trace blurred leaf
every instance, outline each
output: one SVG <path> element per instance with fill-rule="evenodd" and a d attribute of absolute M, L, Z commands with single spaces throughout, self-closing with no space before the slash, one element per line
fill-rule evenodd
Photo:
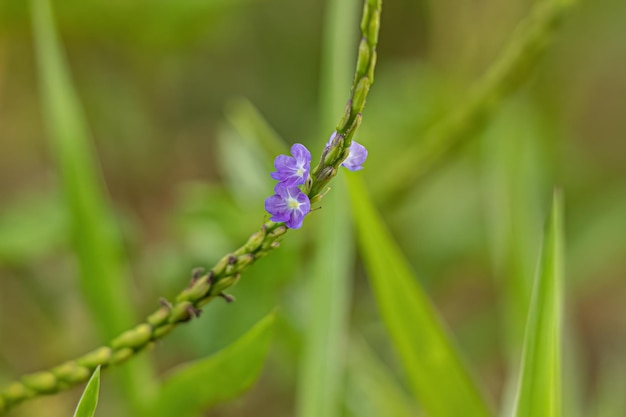
<path fill-rule="evenodd" d="M 50 7 L 48 0 L 33 0 L 33 19 L 40 78 L 43 97 L 43 109 L 49 131 L 50 146 L 54 152 L 60 174 L 67 206 L 71 214 L 71 224 L 73 243 L 80 262 L 84 289 L 97 321 L 108 339 L 132 323 L 132 314 L 125 284 L 125 269 L 121 261 L 118 236 L 110 231 L 115 229 L 107 204 L 103 185 L 99 176 L 96 159 L 93 154 L 90 136 L 84 115 L 73 87 L 63 54 L 54 29 Z"/>
<path fill-rule="evenodd" d="M 402 362 L 414 393 L 428 417 L 487 416 L 491 415 L 477 387 L 473 382 L 450 338 L 403 256 L 374 207 L 361 178 L 357 176 L 349 176 L 350 194 L 359 237 L 358 241 L 380 313 Z"/>
<path fill-rule="evenodd" d="M 120 236 L 108 206 L 105 189 L 98 172 L 98 163 L 93 151 L 88 127 L 76 92 L 73 86 L 62 48 L 55 30 L 51 8 L 48 0 L 31 0 L 35 45 L 42 96 L 43 113 L 47 123 L 50 145 L 55 157 L 71 222 L 70 226 L 73 247 L 78 256 L 82 289 L 100 332 L 107 340 L 134 323 L 128 287 L 128 272 L 123 260 Z M 143 395 L 147 395 L 150 385 L 149 369 L 144 356 L 125 367 L 125 392 L 129 394 L 135 407 L 140 407 Z"/>
<path fill-rule="evenodd" d="M 490 249 L 496 281 L 500 295 L 498 309 L 499 324 L 506 338 L 506 353 L 510 370 L 505 384 L 501 410 L 512 410 L 515 399 L 518 380 L 519 360 L 523 346 L 524 332 L 536 265 L 535 258 L 541 244 L 541 196 L 539 190 L 545 189 L 546 168 L 546 151 L 542 146 L 547 138 L 539 123 L 538 116 L 529 102 L 522 97 L 506 103 L 498 109 L 489 127 L 481 138 L 483 151 L 484 175 L 487 191 L 486 211 L 485 218 L 490 240 Z"/>
<path fill-rule="evenodd" d="M 417 406 L 408 395 L 392 373 L 375 355 L 364 342 L 352 342 L 350 346 L 348 390 L 348 406 L 354 416 L 363 417 L 387 416 L 400 417 L 414 417 L 421 414 L 417 411 Z"/>
<path fill-rule="evenodd" d="M 95 413 L 98 401 L 100 381 L 100 366 L 98 366 L 89 380 L 81 397 L 74 414 L 74 417 L 93 417 Z"/>
<path fill-rule="evenodd" d="M 207 409 L 216 404 L 227 401 L 240 395 L 256 381 L 261 370 L 270 345 L 273 326 L 275 319 L 275 313 L 270 313 L 245 334 L 232 344 L 210 357 L 187 364 L 177 371 L 164 382 L 150 415 L 157 417 L 167 417 L 176 416 L 183 417 L 192 416 L 202 410 Z"/>
<path fill-rule="evenodd" d="M 248 99 L 234 99 L 226 106 L 226 116 L 229 121 L 243 139 L 255 145 L 252 146 L 259 146 L 265 151 L 263 159 L 272 162 L 277 155 L 287 153 L 289 148 L 284 141 L 271 126 L 256 107 Z"/>
<path fill-rule="evenodd" d="M 526 101 L 515 101 L 504 106 L 498 111 L 497 116 L 483 137 L 483 151 L 488 192 L 486 218 L 491 240 L 491 251 L 496 276 L 502 294 L 500 307 L 504 314 L 502 323 L 507 339 L 509 356 L 517 361 L 520 355 L 535 266 L 533 259 L 540 245 L 541 227 L 539 190 L 543 189 L 545 171 L 539 142 L 544 136 L 540 131 L 536 115 Z"/>
<path fill-rule="evenodd" d="M 345 180 L 340 176 L 335 179 L 333 191 L 323 199 L 323 218 L 307 219 L 309 225 L 315 232 L 315 252 L 310 269 L 308 293 L 309 314 L 304 341 L 304 348 L 297 397 L 297 415 L 301 417 L 334 416 L 339 415 L 339 395 L 344 373 L 344 348 L 347 344 L 352 268 L 354 253 L 351 227 L 346 196 Z"/>
<path fill-rule="evenodd" d="M 520 375 L 515 417 L 561 417 L 561 312 L 563 261 L 562 201 L 559 193 L 555 191 L 551 212 L 545 228 L 540 264 L 535 280 L 528 317 Z"/>
<path fill-rule="evenodd" d="M 271 193 L 272 187 L 269 173 L 267 160 L 259 156 L 265 154 L 260 147 L 252 142 L 245 143 L 239 135 L 231 128 L 223 127 L 218 135 L 219 151 L 220 155 L 217 159 L 226 184 L 229 190 L 241 206 L 248 207 L 254 203 L 259 204 L 259 213 L 262 213 L 262 205 L 258 203 Z"/>
<path fill-rule="evenodd" d="M 600 286 L 606 285 L 606 279 L 617 279 L 614 274 L 606 273 L 607 268 L 619 270 L 623 264 L 624 252 L 626 245 L 626 224 L 623 220 L 626 212 L 626 188 L 623 180 L 614 186 L 603 184 L 585 197 L 584 201 L 578 201 L 576 205 L 572 210 L 571 220 L 568 220 L 568 262 L 571 262 L 568 274 L 568 282 L 573 283 L 577 294 L 587 294 Z"/>
<path fill-rule="evenodd" d="M 323 218 L 310 216 L 310 227 L 314 232 L 314 252 L 309 279 L 308 304 L 309 309 L 308 324 L 304 337 L 304 348 L 298 384 L 296 414 L 300 417 L 332 417 L 341 415 L 341 398 L 345 369 L 345 347 L 348 342 L 348 328 L 353 270 L 354 248 L 347 198 L 345 180 L 341 174 L 334 180 L 333 191 L 323 199 Z M 356 40 L 354 29 L 357 25 L 360 1 L 356 0 L 329 1 L 324 19 L 321 79 L 320 84 L 320 125 L 324 128 L 332 126 L 344 111 L 344 101 L 350 89 L 350 75 L 353 70 Z M 315 145 L 324 146 L 320 139 Z"/>

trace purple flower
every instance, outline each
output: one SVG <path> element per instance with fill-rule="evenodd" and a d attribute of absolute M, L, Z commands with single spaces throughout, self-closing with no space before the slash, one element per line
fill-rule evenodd
<path fill-rule="evenodd" d="M 291 148 L 291 154 L 294 156 L 281 155 L 277 156 L 274 162 L 276 172 L 269 173 L 272 178 L 279 181 L 279 184 L 285 187 L 289 187 L 304 184 L 309 176 L 310 169 L 311 155 L 307 148 L 304 145 L 296 143 Z"/>
<path fill-rule="evenodd" d="M 352 141 L 351 144 L 348 157 L 343 161 L 342 166 L 346 167 L 349 171 L 357 171 L 363 169 L 362 165 L 365 161 L 368 155 L 367 149 L 362 145 L 355 141 Z"/>
<path fill-rule="evenodd" d="M 285 187 L 278 183 L 275 188 L 275 195 L 268 197 L 265 201 L 265 209 L 272 215 L 270 220 L 277 222 L 285 222 L 286 226 L 292 229 L 297 229 L 301 227 L 305 216 L 310 210 L 310 202 L 308 196 L 300 191 L 297 187 Z"/>
<path fill-rule="evenodd" d="M 353 140 L 350 145 L 348 157 L 345 159 L 341 165 L 345 167 L 351 171 L 357 171 L 363 169 L 362 165 L 365 161 L 368 155 L 368 151 L 364 146 Z M 337 132 L 332 133 L 326 146 L 327 148 L 331 145 L 337 134 Z"/>

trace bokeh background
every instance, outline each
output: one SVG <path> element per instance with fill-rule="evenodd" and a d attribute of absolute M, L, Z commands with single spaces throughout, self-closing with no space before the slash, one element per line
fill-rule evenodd
<path fill-rule="evenodd" d="M 493 405 L 506 398 L 519 328 L 502 318 L 516 298 L 509 282 L 530 282 L 536 265 L 542 226 L 554 185 L 563 189 L 566 204 L 565 403 L 568 416 L 617 415 L 626 387 L 626 36 L 626 2 L 619 0 L 582 1 L 566 16 L 554 42 L 536 62 L 527 82 L 496 105 L 483 127 L 462 138 L 467 143 L 391 201 L 378 197 L 378 206 Z M 127 287 L 138 319 L 153 310 L 160 296 L 172 296 L 187 284 L 192 267 L 209 265 L 241 244 L 264 220 L 263 200 L 273 189 L 269 176 L 273 155 L 264 155 L 253 139 L 260 126 L 272 126 L 267 134 L 306 144 L 317 158 L 334 125 L 321 126 L 320 93 L 325 2 L 273 0 L 135 1 L 68 0 L 52 2 L 69 65 L 94 141 L 94 147 L 122 235 L 124 251 L 132 273 Z M 78 285 L 76 259 L 68 239 L 68 219 L 42 113 L 28 1 L 0 0 L 0 383 L 82 353 L 102 342 Z M 363 174 L 375 198 L 383 195 L 387 181 L 404 181 L 386 176 L 387 167 L 431 126 L 455 108 L 495 60 L 520 21 L 530 12 L 533 1 L 387 0 L 384 5 L 376 78 L 357 138 L 371 153 Z M 201 317 L 161 342 L 149 357 L 158 374 L 186 360 L 206 356 L 234 340 L 275 306 L 281 307 L 272 352 L 259 382 L 246 395 L 206 413 L 210 416 L 294 416 L 299 366 L 306 332 L 321 305 L 307 305 L 307 278 L 312 228 L 302 230 L 288 235 L 281 249 L 250 269 L 235 290 L 236 304 L 212 303 Z M 367 341 L 376 359 L 402 383 L 402 378 L 358 259 L 349 308 L 351 337 Z M 80 389 L 18 407 L 11 415 L 70 415 L 80 393 Z M 123 415 L 122 393 L 106 376 L 99 415 Z M 348 376 L 344 397 L 346 415 L 364 415 L 359 389 Z M 518 302 L 524 304 L 524 289 L 518 290 Z"/>

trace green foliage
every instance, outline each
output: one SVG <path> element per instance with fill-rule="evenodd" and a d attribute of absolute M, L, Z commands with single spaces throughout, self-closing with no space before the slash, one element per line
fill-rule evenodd
<path fill-rule="evenodd" d="M 345 347 L 348 343 L 349 314 L 351 302 L 350 291 L 352 285 L 354 250 L 348 205 L 345 180 L 340 177 L 335 180 L 333 193 L 326 196 L 323 203 L 324 218 L 309 216 L 314 229 L 315 251 L 311 261 L 308 290 L 308 324 L 304 339 L 304 344 L 297 396 L 297 416 L 302 417 L 313 417 L 322 416 L 333 417 L 341 415 L 341 403 L 342 387 L 345 377 Z M 343 102 L 350 87 L 350 74 L 353 63 L 355 36 L 353 28 L 357 23 L 359 1 L 330 1 L 325 17 L 321 76 L 320 127 L 332 126 L 332 122 L 342 113 Z M 325 305 L 323 310 L 315 307 Z M 323 136 L 331 132 L 324 132 Z"/>
<path fill-rule="evenodd" d="M 517 363 L 520 355 L 535 268 L 535 258 L 540 245 L 541 229 L 540 191 L 544 189 L 546 180 L 545 155 L 541 142 L 545 137 L 536 114 L 526 100 L 514 100 L 495 112 L 493 120 L 482 138 L 482 154 L 487 190 L 486 217 L 490 240 L 490 246 L 498 288 L 502 295 L 500 303 L 503 331 L 506 335 L 509 359 Z"/>
<path fill-rule="evenodd" d="M 132 311 L 128 295 L 125 273 L 120 251 L 119 240 L 106 199 L 103 186 L 99 176 L 96 159 L 93 154 L 91 140 L 86 121 L 77 96 L 71 82 L 70 76 L 53 24 L 49 0 L 32 0 L 33 20 L 41 86 L 43 110 L 49 131 L 50 146 L 56 158 L 67 208 L 70 213 L 73 246 L 77 253 L 81 269 L 81 282 L 97 323 L 101 326 L 105 337 L 111 337 L 132 323 Z"/>
<path fill-rule="evenodd" d="M 77 256 L 80 269 L 80 283 L 96 324 L 105 340 L 111 338 L 118 332 L 132 325 L 134 321 L 131 301 L 128 290 L 129 275 L 123 257 L 119 233 L 108 205 L 105 188 L 99 175 L 97 160 L 92 151 L 92 143 L 87 123 L 76 92 L 72 84 L 71 77 L 54 25 L 51 7 L 48 0 L 32 0 L 32 17 L 42 98 L 43 111 L 49 132 L 50 147 L 54 154 L 65 200 L 66 209 L 69 214 L 72 246 Z M 138 408 L 151 387 L 148 365 L 145 358 L 133 363 L 124 373 L 125 391 L 133 400 L 134 405 Z"/>
<path fill-rule="evenodd" d="M 562 417 L 561 395 L 561 369 L 562 355 L 561 338 L 562 326 L 561 322 L 563 267 L 563 211 L 560 193 L 555 192 L 550 215 L 546 225 L 539 267 L 535 280 L 528 317 L 520 375 L 515 416 L 520 417 L 544 416 L 549 417 Z"/>
<path fill-rule="evenodd" d="M 202 410 L 236 397 L 252 386 L 260 373 L 271 342 L 273 325 L 275 320 L 275 313 L 270 313 L 245 334 L 232 344 L 210 357 L 183 365 L 165 380 L 151 409 L 149 415 L 159 417 L 179 416 L 184 417 L 193 416 Z"/>
<path fill-rule="evenodd" d="M 93 417 L 95 413 L 98 401 L 100 382 L 100 367 L 97 367 L 88 382 L 76 408 L 74 415 L 74 417 Z"/>
<path fill-rule="evenodd" d="M 416 405 L 392 372 L 385 364 L 381 362 L 363 341 L 353 341 L 350 345 L 350 354 L 348 358 L 349 366 L 346 399 L 348 408 L 354 417 L 392 416 L 397 417 L 415 417 L 421 415 Z"/>
<path fill-rule="evenodd" d="M 355 176 L 349 176 L 350 195 L 358 233 L 358 243 L 363 254 L 368 274 L 381 316 L 404 366 L 405 372 L 415 395 L 426 414 L 432 417 L 452 417 L 462 415 L 470 417 L 483 417 L 491 414 L 465 368 L 455 347 L 397 245 L 385 227 L 383 221 L 377 213 L 360 178 Z"/>
<path fill-rule="evenodd" d="M 324 219 L 308 219 L 315 227 L 316 252 L 311 265 L 308 289 L 309 312 L 307 329 L 304 339 L 304 349 L 298 391 L 298 413 L 299 417 L 332 416 L 339 415 L 341 388 L 344 377 L 346 347 L 348 335 L 348 317 L 350 302 L 351 272 L 354 253 L 347 203 L 345 196 L 346 186 L 342 177 L 335 181 L 334 193 L 324 199 Z M 322 304 L 325 308 L 316 308 Z"/>

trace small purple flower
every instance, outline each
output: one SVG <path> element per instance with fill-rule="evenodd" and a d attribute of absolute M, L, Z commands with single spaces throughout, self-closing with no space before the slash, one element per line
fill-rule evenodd
<path fill-rule="evenodd" d="M 351 171 L 357 171 L 363 169 L 362 165 L 365 161 L 368 155 L 368 151 L 364 146 L 353 140 L 350 145 L 348 157 L 345 159 L 341 165 L 345 167 Z M 331 145 L 337 134 L 337 132 L 332 133 L 326 146 L 327 148 Z"/>
<path fill-rule="evenodd" d="M 279 184 L 285 187 L 289 187 L 304 184 L 309 176 L 310 169 L 311 155 L 309 151 L 304 145 L 296 143 L 291 148 L 291 154 L 294 156 L 281 155 L 277 156 L 274 162 L 276 172 L 269 173 L 272 178 L 279 181 Z"/>
<path fill-rule="evenodd" d="M 297 187 L 285 187 L 278 183 L 274 190 L 276 194 L 269 197 L 265 200 L 265 209 L 272 215 L 270 220 L 277 222 L 285 222 L 286 226 L 292 229 L 297 229 L 301 227 L 305 216 L 310 210 L 310 202 L 308 196 L 300 191 Z"/>
<path fill-rule="evenodd" d="M 355 141 L 352 141 L 351 144 L 348 157 L 343 161 L 342 166 L 346 167 L 349 171 L 357 171 L 363 169 L 362 165 L 365 161 L 368 155 L 367 149 L 362 145 Z"/>

